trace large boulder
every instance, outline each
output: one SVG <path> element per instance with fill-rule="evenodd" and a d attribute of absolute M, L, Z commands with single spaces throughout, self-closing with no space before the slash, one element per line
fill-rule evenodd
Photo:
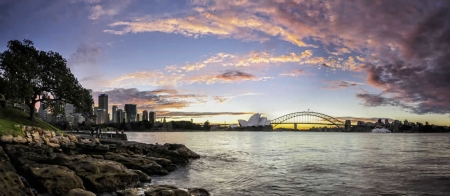
<path fill-rule="evenodd" d="M 148 187 L 146 191 L 144 192 L 145 196 L 189 196 L 189 194 L 187 191 L 180 189 L 177 188 L 177 187 L 169 185 L 153 185 L 149 187 Z"/>
<path fill-rule="evenodd" d="M 97 195 L 89 191 L 87 191 L 83 189 L 79 188 L 75 188 L 75 189 L 70 190 L 68 194 L 65 196 L 95 196 Z"/>
<path fill-rule="evenodd" d="M 146 174 L 140 170 L 130 170 L 135 173 L 139 176 L 139 180 L 142 182 L 149 182 L 151 181 L 151 177 Z"/>
<path fill-rule="evenodd" d="M 186 147 L 185 145 L 181 144 L 169 144 L 167 143 L 163 145 L 150 145 L 150 146 L 146 148 L 147 154 L 148 157 L 152 157 L 163 158 L 167 159 L 173 162 L 174 163 L 188 163 L 190 158 L 195 159 L 200 158 L 200 156 Z"/>
<path fill-rule="evenodd" d="M 0 195 L 4 196 L 15 195 L 30 195 L 30 196 L 34 195 L 30 188 L 25 186 L 21 180 L 15 169 L 12 165 L 9 158 L 5 152 L 4 152 L 2 147 L 0 147 Z"/>
<path fill-rule="evenodd" d="M 15 137 L 14 136 L 13 141 L 16 143 L 24 144 L 28 142 L 26 138 L 20 135 L 19 135 Z"/>
<path fill-rule="evenodd" d="M 84 189 L 83 183 L 81 179 L 76 175 L 74 171 L 71 170 L 66 167 L 57 165 L 38 164 L 34 164 L 29 166 L 29 170 L 34 180 L 39 183 L 39 186 L 44 187 L 48 193 L 58 195 L 67 195 L 71 189 L 78 188 Z"/>
<path fill-rule="evenodd" d="M 115 153 L 109 152 L 104 155 L 104 159 L 115 161 L 120 163 L 131 169 L 133 169 L 140 170 L 149 175 L 164 175 L 168 174 L 168 171 L 162 167 L 162 166 L 151 160 L 146 158 L 140 157 L 127 157 L 123 155 Z"/>
<path fill-rule="evenodd" d="M 169 160 L 164 158 L 148 157 L 144 157 L 155 162 L 160 165 L 165 169 L 170 172 L 174 171 L 174 170 L 178 167 Z"/>
<path fill-rule="evenodd" d="M 98 159 L 91 158 L 90 156 L 84 155 L 79 155 L 69 156 L 62 154 L 58 154 L 54 161 L 58 164 L 63 165 L 67 167 L 76 172 L 76 173 L 83 181 L 84 185 L 87 189 L 97 193 L 117 191 L 115 190 L 120 189 L 124 189 L 134 187 L 140 184 L 139 178 L 137 174 L 131 171 L 123 165 L 114 161 Z"/>

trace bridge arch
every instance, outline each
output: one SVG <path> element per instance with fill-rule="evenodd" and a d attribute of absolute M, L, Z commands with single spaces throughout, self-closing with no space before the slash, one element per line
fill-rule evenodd
<path fill-rule="evenodd" d="M 342 129 L 345 123 L 331 116 L 321 113 L 310 111 L 304 111 L 302 112 L 296 112 L 284 115 L 280 117 L 276 118 L 272 120 L 271 121 L 272 126 L 275 127 L 280 124 L 317 124 L 332 125 L 337 127 L 338 128 Z M 318 122 L 311 120 L 312 119 L 307 117 L 316 117 L 323 120 L 322 122 Z"/>

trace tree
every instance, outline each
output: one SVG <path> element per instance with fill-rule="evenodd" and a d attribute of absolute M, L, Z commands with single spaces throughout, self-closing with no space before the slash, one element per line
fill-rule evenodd
<path fill-rule="evenodd" d="M 203 128 L 206 130 L 210 130 L 211 128 L 209 121 L 205 121 L 203 125 Z"/>
<path fill-rule="evenodd" d="M 92 117 L 93 111 L 92 107 L 93 101 L 87 89 L 83 88 L 66 65 L 66 61 L 59 53 L 51 51 L 42 51 L 38 50 L 33 46 L 33 42 L 29 40 L 25 40 L 21 42 L 17 40 L 10 40 L 7 45 L 8 49 L 0 54 L 0 75 L 6 80 L 5 91 L 8 92 L 8 97 L 15 99 L 24 103 L 30 108 L 30 120 L 34 120 L 34 109 L 37 102 L 44 102 L 46 106 L 52 110 L 58 104 L 72 103 L 80 112 Z"/>

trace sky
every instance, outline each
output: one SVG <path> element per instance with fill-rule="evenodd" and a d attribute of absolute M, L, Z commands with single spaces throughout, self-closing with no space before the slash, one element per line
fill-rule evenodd
<path fill-rule="evenodd" d="M 177 120 L 191 120 L 199 124 L 207 120 L 214 123 L 237 123 L 237 119 L 248 119 L 253 113 L 261 113 L 270 120 L 291 113 L 309 110 L 340 118 L 369 120 L 385 118 L 444 125 L 450 125 L 450 2 L 445 0 L 335 0 L 331 1 L 311 0 L 123 0 L 0 0 L 0 51 L 5 51 L 9 40 L 32 40 L 39 50 L 58 52 L 67 60 L 67 64 L 83 86 L 94 91 L 94 102 L 98 103 L 97 94 L 108 94 L 110 111 L 113 104 L 123 109 L 125 103 L 136 103 L 139 111 L 156 111 L 157 116 Z"/>

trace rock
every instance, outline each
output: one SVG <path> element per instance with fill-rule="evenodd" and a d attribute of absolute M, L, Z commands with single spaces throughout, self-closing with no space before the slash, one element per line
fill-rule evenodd
<path fill-rule="evenodd" d="M 65 196 L 95 196 L 97 195 L 89 191 L 83 190 L 85 189 L 76 188 L 75 189 L 71 189 L 67 195 Z"/>
<path fill-rule="evenodd" d="M 135 189 L 128 189 L 124 190 L 116 191 L 116 194 L 119 196 L 136 196 L 138 195 L 138 191 Z"/>
<path fill-rule="evenodd" d="M 77 137 L 74 135 L 70 135 L 72 134 L 68 135 L 68 139 L 72 142 L 77 143 L 78 141 Z"/>
<path fill-rule="evenodd" d="M 152 185 L 147 188 L 147 191 L 144 192 L 145 196 L 189 196 L 188 192 L 184 190 L 180 189 L 177 188 L 177 187 L 169 185 Z"/>
<path fill-rule="evenodd" d="M 14 136 L 13 141 L 16 143 L 22 144 L 27 143 L 27 139 L 20 135 L 19 135 L 15 137 Z"/>
<path fill-rule="evenodd" d="M 43 136 L 46 138 L 51 138 L 52 136 L 52 135 L 51 131 L 47 130 L 43 130 Z"/>
<path fill-rule="evenodd" d="M 35 164 L 28 167 L 30 172 L 35 180 L 51 194 L 62 195 L 67 195 L 71 189 L 80 188 L 84 189 L 83 183 L 81 179 L 75 173 L 75 172 L 63 166 L 55 165 L 39 164 Z"/>
<path fill-rule="evenodd" d="M 210 193 L 206 190 L 202 188 L 188 188 L 188 192 L 189 196 L 210 196 Z"/>
<path fill-rule="evenodd" d="M 133 169 L 140 170 L 149 175 L 164 175 L 168 174 L 168 171 L 163 168 L 162 166 L 151 160 L 146 158 L 130 157 L 126 157 L 120 154 L 109 152 L 104 155 L 105 160 L 106 159 L 116 161 L 122 164 L 131 169 Z"/>
<path fill-rule="evenodd" d="M 54 131 L 50 131 L 51 136 L 52 138 L 56 136 L 55 132 Z"/>
<path fill-rule="evenodd" d="M 54 148 L 60 148 L 60 145 L 58 144 L 52 143 L 48 143 L 45 145 L 47 145 Z"/>
<path fill-rule="evenodd" d="M 6 143 L 12 143 L 14 138 L 12 135 L 2 135 L 0 139 L 1 142 Z"/>
<path fill-rule="evenodd" d="M 185 145 L 181 144 L 169 144 L 167 143 L 163 145 L 148 145 L 151 147 L 146 148 L 148 157 L 155 157 L 168 159 L 174 163 L 188 163 L 190 158 L 197 159 L 195 158 L 200 158 L 200 156 L 186 147 Z"/>
<path fill-rule="evenodd" d="M 58 144 L 61 142 L 57 139 L 59 138 L 53 137 L 49 139 L 50 144 L 51 143 Z"/>
<path fill-rule="evenodd" d="M 160 165 L 165 169 L 170 172 L 174 171 L 177 167 L 177 166 L 170 161 L 170 160 L 162 158 L 148 157 L 144 157 L 155 162 Z"/>
<path fill-rule="evenodd" d="M 32 134 L 31 135 L 33 139 L 38 138 L 40 138 L 40 135 L 38 131 L 35 131 L 31 133 L 32 132 L 27 132 Z"/>
<path fill-rule="evenodd" d="M 97 159 L 92 158 L 86 155 L 79 155 L 69 156 L 62 154 L 58 154 L 54 161 L 58 164 L 63 165 L 76 172 L 76 174 L 83 180 L 85 188 L 97 193 L 108 192 L 112 192 L 121 189 L 131 188 L 136 186 L 140 184 L 139 178 L 137 174 L 131 171 L 123 165 L 119 163 L 113 161 Z"/>
<path fill-rule="evenodd" d="M 0 195 L 6 195 L 4 196 L 15 195 L 28 195 L 32 196 L 34 195 L 29 187 L 26 187 L 21 180 L 15 169 L 12 165 L 9 158 L 5 152 L 4 152 L 2 147 L 0 147 L 0 188 Z"/>
<path fill-rule="evenodd" d="M 98 159 L 103 159 L 105 158 L 101 155 L 89 155 L 93 158 Z"/>
<path fill-rule="evenodd" d="M 139 176 L 140 183 L 141 182 L 149 182 L 151 181 L 151 177 L 146 174 L 140 170 L 130 170 L 135 173 Z"/>
<path fill-rule="evenodd" d="M 44 136 L 40 138 L 43 140 L 45 144 L 49 144 L 50 142 L 50 141 L 48 137 L 44 137 Z"/>

